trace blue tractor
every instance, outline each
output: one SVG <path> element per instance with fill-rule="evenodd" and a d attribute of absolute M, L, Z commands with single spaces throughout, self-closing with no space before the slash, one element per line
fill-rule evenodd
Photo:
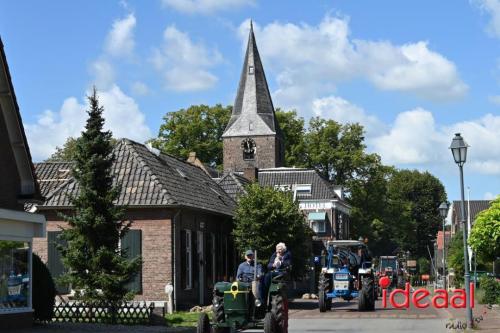
<path fill-rule="evenodd" d="M 375 300 L 377 296 L 374 272 L 372 268 L 371 258 L 367 247 L 362 241 L 350 240 L 335 240 L 326 242 L 327 254 L 321 272 L 318 285 L 318 293 L 319 309 L 321 313 L 331 309 L 333 298 L 341 298 L 348 301 L 358 298 L 358 310 L 363 311 L 373 311 L 375 308 Z"/>

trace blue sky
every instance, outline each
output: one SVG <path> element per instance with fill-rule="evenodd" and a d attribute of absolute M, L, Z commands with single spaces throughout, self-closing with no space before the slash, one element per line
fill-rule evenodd
<path fill-rule="evenodd" d="M 465 170 L 466 182 L 474 199 L 492 198 L 500 192 L 500 0 L 442 1 L 285 1 L 241 0 L 61 1 L 39 2 L 18 0 L 2 2 L 0 13 L 0 30 L 33 157 L 37 162 L 47 157 L 70 136 L 78 136 L 84 122 L 85 97 L 93 83 L 98 87 L 108 125 L 116 136 L 143 141 L 156 135 L 165 113 L 196 104 L 232 104 L 235 96 L 251 17 L 254 23 L 257 42 L 276 107 L 295 108 L 306 120 L 315 115 L 343 122 L 359 122 L 365 126 L 368 149 L 381 155 L 384 162 L 402 168 L 413 168 L 430 171 L 442 180 L 451 199 L 458 198 L 458 171 L 447 148 L 455 132 L 461 132 L 471 147 Z"/>

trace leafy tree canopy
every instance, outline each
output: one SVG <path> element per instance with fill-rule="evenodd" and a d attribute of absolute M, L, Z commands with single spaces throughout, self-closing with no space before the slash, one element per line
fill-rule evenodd
<path fill-rule="evenodd" d="M 446 195 L 444 187 L 438 178 L 427 172 L 420 172 L 416 170 L 397 170 L 390 179 L 388 183 L 388 194 L 392 212 L 392 221 L 387 221 L 393 224 L 393 236 L 402 249 L 411 251 L 412 255 L 419 257 L 426 257 L 428 252 L 427 247 L 432 248 L 432 238 L 433 240 L 442 223 L 442 219 L 438 210 L 440 203 L 446 200 Z"/>
<path fill-rule="evenodd" d="M 84 132 L 76 142 L 74 158 L 75 163 L 72 170 L 75 179 L 79 185 L 79 194 L 71 199 L 74 210 L 73 215 L 63 216 L 71 228 L 64 229 L 61 236 L 68 244 L 64 247 L 60 247 L 63 263 L 67 269 L 67 273 L 62 278 L 61 282 L 71 284 L 73 289 L 77 291 L 76 297 L 88 301 L 99 301 L 118 302 L 130 296 L 124 286 L 140 268 L 140 258 L 130 261 L 126 257 L 126 253 L 118 248 L 119 240 L 129 230 L 129 224 L 123 220 L 123 208 L 115 206 L 113 202 L 118 198 L 120 186 L 113 186 L 113 177 L 111 168 L 116 156 L 112 154 L 111 132 L 103 131 L 104 119 L 102 115 L 103 109 L 99 104 L 95 88 L 93 94 L 88 97 L 89 103 L 88 117 Z"/>
<path fill-rule="evenodd" d="M 164 122 L 160 127 L 159 133 L 157 138 L 151 140 L 152 145 L 163 152 L 176 156 L 186 160 L 190 152 L 196 152 L 197 156 L 202 162 L 207 163 L 213 167 L 222 168 L 223 154 L 222 135 L 229 120 L 231 115 L 232 107 L 218 104 L 212 107 L 205 105 L 194 105 L 189 108 L 167 113 L 164 117 Z"/>
<path fill-rule="evenodd" d="M 312 235 L 303 215 L 299 210 L 298 203 L 294 201 L 291 193 L 276 190 L 269 187 L 261 187 L 257 184 L 247 185 L 247 193 L 239 198 L 235 216 L 235 225 L 233 233 L 237 248 L 241 253 L 248 249 L 257 249 L 259 259 L 269 260 L 278 242 L 284 242 L 292 254 L 294 276 L 301 276 L 304 272 L 310 256 L 310 241 Z"/>
<path fill-rule="evenodd" d="M 480 213 L 477 217 L 473 225 L 468 241 L 473 250 L 477 252 L 479 256 L 487 260 L 491 261 L 500 256 L 500 197 L 498 197 L 491 202 L 490 208 Z"/>

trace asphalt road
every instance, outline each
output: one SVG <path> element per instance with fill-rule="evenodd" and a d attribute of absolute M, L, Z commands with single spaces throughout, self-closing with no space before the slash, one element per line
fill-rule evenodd
<path fill-rule="evenodd" d="M 342 301 L 334 301 L 331 311 L 320 313 L 317 304 L 317 300 L 296 300 L 290 303 L 289 319 L 289 332 L 379 332 L 383 333 L 394 332 L 413 332 L 417 333 L 426 332 L 438 333 L 443 332 L 452 332 L 445 327 L 450 317 L 450 313 L 444 309 L 435 309 L 431 307 L 424 309 L 418 309 L 412 306 L 408 309 L 395 309 L 391 307 L 383 308 L 381 300 L 376 301 L 375 311 L 365 312 L 361 312 L 357 310 L 357 299 L 350 302 Z M 400 297 L 395 300 L 402 302 L 402 298 Z"/>

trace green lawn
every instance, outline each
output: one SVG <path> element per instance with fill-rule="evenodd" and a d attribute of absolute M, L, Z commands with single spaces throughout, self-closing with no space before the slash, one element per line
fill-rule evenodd
<path fill-rule="evenodd" d="M 200 313 L 195 312 L 179 311 L 181 312 L 176 312 L 172 314 L 166 314 L 166 318 L 167 324 L 168 326 L 177 327 L 196 327 L 197 321 L 200 314 Z"/>

